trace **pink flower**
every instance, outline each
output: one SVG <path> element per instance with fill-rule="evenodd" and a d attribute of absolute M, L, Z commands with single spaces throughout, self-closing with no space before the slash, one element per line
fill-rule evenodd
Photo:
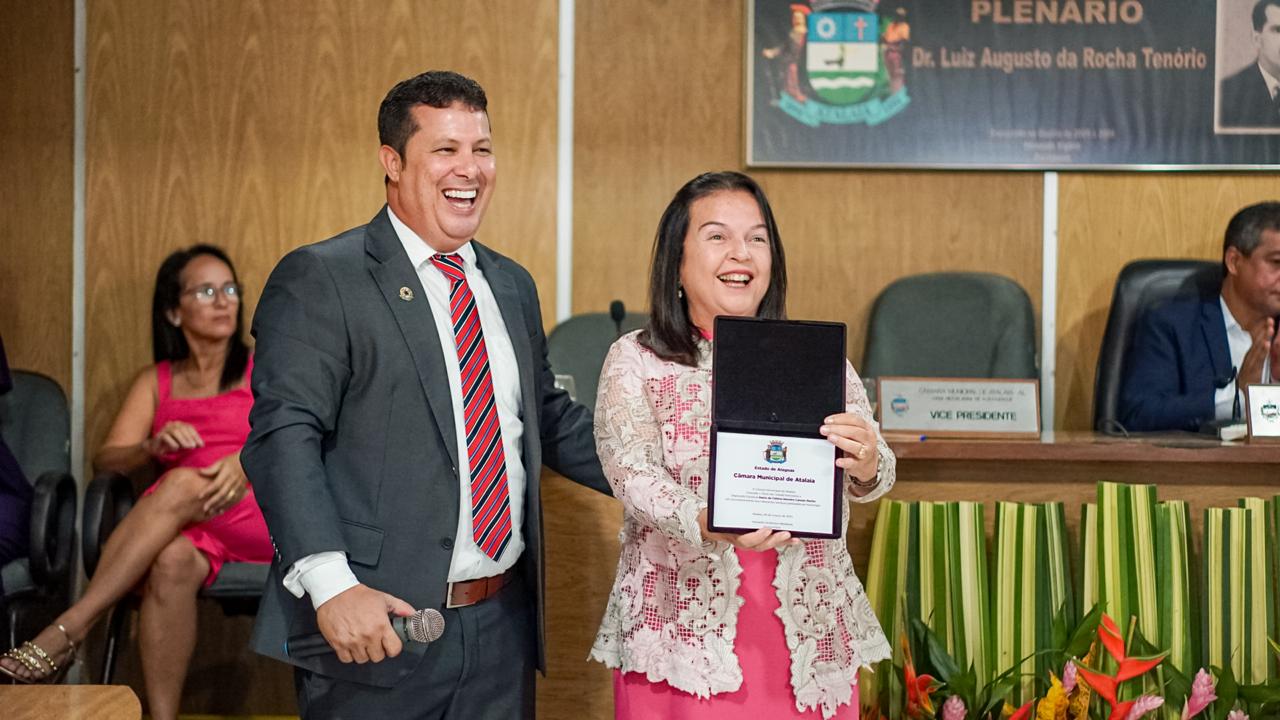
<path fill-rule="evenodd" d="M 1074 690 L 1077 680 L 1077 672 L 1075 664 L 1072 660 L 1068 660 L 1063 670 L 1062 677 L 1062 682 L 1063 690 L 1069 694 Z"/>
<path fill-rule="evenodd" d="M 967 713 L 966 706 L 959 696 L 953 694 L 944 703 L 942 709 L 942 720 L 965 720 Z"/>
<path fill-rule="evenodd" d="M 1181 715 L 1181 720 L 1188 720 L 1201 712 L 1217 699 L 1212 678 L 1202 667 L 1197 673 L 1193 681 L 1191 691 Z"/>
<path fill-rule="evenodd" d="M 1165 700 L 1162 697 L 1151 695 L 1144 695 L 1137 699 L 1131 707 L 1126 717 L 1126 720 L 1137 720 L 1152 711 L 1162 706 Z"/>
<path fill-rule="evenodd" d="M 1226 716 L 1226 720 L 1250 720 L 1249 715 L 1238 709 L 1234 709 Z"/>

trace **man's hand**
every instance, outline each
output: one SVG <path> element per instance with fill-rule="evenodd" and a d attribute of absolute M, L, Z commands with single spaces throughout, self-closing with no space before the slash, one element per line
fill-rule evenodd
<path fill-rule="evenodd" d="M 317 619 L 320 631 L 343 663 L 379 662 L 388 657 L 395 657 L 402 651 L 402 643 L 393 630 L 389 618 L 392 614 L 402 617 L 411 615 L 416 611 L 401 599 L 359 583 L 327 601 L 317 609 Z"/>
<path fill-rule="evenodd" d="M 1275 334 L 1275 324 L 1273 319 L 1268 317 L 1257 323 L 1249 331 L 1253 342 L 1242 361 L 1237 378 L 1238 388 L 1243 389 L 1249 383 L 1270 382 L 1270 378 L 1262 378 L 1262 372 L 1264 361 L 1268 354 L 1272 354 L 1272 372 L 1275 373 L 1276 354 L 1272 346 Z"/>

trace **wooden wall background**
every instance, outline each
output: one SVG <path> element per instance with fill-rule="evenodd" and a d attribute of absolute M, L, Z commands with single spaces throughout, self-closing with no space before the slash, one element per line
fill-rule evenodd
<path fill-rule="evenodd" d="M 0 98 L 0 231 L 0 332 L 11 367 L 37 370 L 53 377 L 67 390 L 71 381 L 72 219 L 73 127 L 74 103 L 73 6 L 70 0 L 52 0 L 40 3 L 0 2 Z"/>
<path fill-rule="evenodd" d="M 382 202 L 374 118 L 378 101 L 393 82 L 428 67 L 451 67 L 478 78 L 489 92 L 502 181 L 481 238 L 524 263 L 539 283 L 548 327 L 555 320 L 556 0 L 461 3 L 360 0 L 344 3 L 248 0 L 212 4 L 185 0 L 88 0 L 87 448 L 93 452 L 135 371 L 149 361 L 148 309 L 154 270 L 167 252 L 199 241 L 225 245 L 236 259 L 252 303 L 275 260 L 290 248 L 326 237 L 370 218 Z M 653 232 L 662 209 L 678 187 L 700 171 L 743 167 L 743 5 L 722 0 L 648 0 L 642 3 L 577 3 L 573 310 L 600 311 L 615 297 L 642 311 Z M 1037 173 L 771 170 L 755 172 L 771 197 L 788 247 L 792 316 L 845 321 L 850 327 L 850 356 L 859 361 L 868 306 L 881 288 L 902 275 L 945 269 L 983 270 L 1008 274 L 1024 286 L 1039 309 L 1043 178 Z M 6 36 L 0 63 L 0 202 L 7 220 L 0 236 L 0 326 L 15 365 L 38 368 L 68 384 L 70 361 L 72 3 L 42 4 L 0 3 L 0 25 Z M 1217 257 L 1224 222 L 1241 204 L 1280 195 L 1276 174 L 1062 174 L 1060 185 L 1057 427 L 1089 426 L 1093 367 L 1115 273 L 1128 259 L 1153 256 Z M 608 670 L 585 661 L 614 571 L 619 507 L 557 477 L 547 477 L 550 576 L 550 676 L 538 686 L 542 717 L 607 717 L 612 704 Z M 189 689 L 185 704 L 190 712 L 291 712 L 292 692 L 287 670 L 247 653 L 248 619 L 223 619 L 212 606 L 202 609 L 199 674 L 226 680 Z M 141 688 L 134 657 L 124 657 L 121 677 Z"/>

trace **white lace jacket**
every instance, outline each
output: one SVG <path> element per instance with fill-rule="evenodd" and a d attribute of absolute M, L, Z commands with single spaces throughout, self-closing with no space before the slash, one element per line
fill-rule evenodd
<path fill-rule="evenodd" d="M 734 651 L 741 568 L 733 547 L 725 543 L 703 544 L 696 518 L 706 504 L 711 404 L 710 343 L 702 343 L 697 369 L 662 360 L 638 343 L 636 331 L 619 339 L 611 348 L 602 371 L 595 415 L 596 442 L 604 471 L 625 510 L 616 580 L 590 657 L 613 668 L 645 674 L 647 678 L 702 697 L 739 689 L 743 674 Z M 798 710 L 821 708 L 825 717 L 832 717 L 838 705 L 850 703 L 857 669 L 891 656 L 890 648 L 854 570 L 844 539 L 810 541 L 780 550 L 774 583 L 791 658 L 791 679 Z M 896 459 L 882 437 L 879 441 L 879 485 L 868 495 L 855 499 L 846 478 L 846 500 L 867 502 L 885 493 L 894 483 Z M 851 365 L 846 364 L 846 402 L 848 411 L 871 418 L 866 391 Z"/>

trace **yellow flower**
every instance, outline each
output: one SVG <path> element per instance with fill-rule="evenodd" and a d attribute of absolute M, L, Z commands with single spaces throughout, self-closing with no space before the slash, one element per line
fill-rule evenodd
<path fill-rule="evenodd" d="M 1066 715 L 1069 699 L 1059 679 L 1050 672 L 1051 687 L 1037 706 L 1036 715 L 1036 720 L 1066 720 Z"/>

